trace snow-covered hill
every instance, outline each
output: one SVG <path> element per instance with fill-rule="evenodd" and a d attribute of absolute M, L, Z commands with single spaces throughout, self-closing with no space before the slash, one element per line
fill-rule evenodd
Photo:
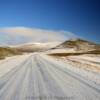
<path fill-rule="evenodd" d="M 48 50 L 55 47 L 61 43 L 62 42 L 48 42 L 46 43 L 28 43 L 15 46 L 13 47 L 16 48 L 18 50 L 25 52 L 32 52 L 43 51 Z"/>
<path fill-rule="evenodd" d="M 73 39 L 66 41 L 57 46 L 56 48 L 74 48 L 76 50 L 81 50 L 88 51 L 98 49 L 100 50 L 100 45 L 98 44 L 96 44 L 92 42 L 86 40 L 80 39 Z"/>

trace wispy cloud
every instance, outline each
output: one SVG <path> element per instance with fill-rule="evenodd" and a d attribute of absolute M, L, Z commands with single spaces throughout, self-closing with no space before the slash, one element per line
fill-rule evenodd
<path fill-rule="evenodd" d="M 4 41 L 2 40 L 4 42 L 6 42 L 8 44 L 18 44 L 28 42 L 46 42 L 59 41 L 63 41 L 67 39 L 76 37 L 76 35 L 72 34 L 74 33 L 63 31 L 56 31 L 41 29 L 30 28 L 22 27 L 7 27 L 9 28 L 5 27 L 7 28 L 0 28 L 0 34 L 2 37 L 6 37 L 7 39 L 5 40 L 4 38 Z"/>

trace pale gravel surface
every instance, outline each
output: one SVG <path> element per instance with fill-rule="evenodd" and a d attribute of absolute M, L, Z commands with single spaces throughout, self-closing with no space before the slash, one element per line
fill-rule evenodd
<path fill-rule="evenodd" d="M 2 70 L 2 69 L 5 70 L 7 71 L 4 71 L 2 73 L 0 79 L 0 100 L 100 100 L 100 87 L 99 87 L 91 82 L 80 76 L 70 69 L 69 68 L 69 67 L 73 67 L 69 64 L 65 64 L 65 63 L 61 61 L 57 61 L 57 60 L 51 57 L 49 57 L 43 54 L 39 54 L 35 53 L 36 54 L 27 55 L 20 57 L 16 57 L 7 61 L 7 63 L 5 60 L 4 64 L 0 62 L 0 69 L 1 67 L 0 73 Z M 4 69 L 3 69 L 3 65 L 5 67 Z M 9 69 L 9 70 L 6 70 L 7 69 L 6 68 Z"/>
<path fill-rule="evenodd" d="M 72 65 L 73 66 L 67 66 L 67 68 L 68 68 L 76 73 L 81 76 L 84 77 L 89 80 L 94 82 L 95 84 L 99 85 L 100 88 L 100 66 L 99 62 L 100 64 L 99 58 L 100 60 L 100 56 L 94 55 L 89 56 L 91 55 L 79 55 L 81 56 L 76 56 L 62 57 L 57 58 L 55 59 L 60 60 L 65 63 Z"/>

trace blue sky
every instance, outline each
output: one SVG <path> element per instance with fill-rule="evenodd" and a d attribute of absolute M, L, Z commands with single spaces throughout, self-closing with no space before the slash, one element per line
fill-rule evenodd
<path fill-rule="evenodd" d="M 0 27 L 11 27 L 22 26 L 27 27 L 44 29 L 49 30 L 63 30 L 71 32 L 76 34 L 76 35 L 84 38 L 95 42 L 100 43 L 100 1 L 98 0 L 0 0 Z M 0 33 L 0 34 L 4 34 L 2 33 Z"/>

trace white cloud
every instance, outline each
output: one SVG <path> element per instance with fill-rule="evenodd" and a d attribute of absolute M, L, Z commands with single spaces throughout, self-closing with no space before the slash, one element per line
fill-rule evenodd
<path fill-rule="evenodd" d="M 48 42 L 52 41 L 50 42 L 55 41 L 63 41 L 67 39 L 76 37 L 76 35 L 72 34 L 74 33 L 63 31 L 56 31 L 41 29 L 30 28 L 22 27 L 7 27 L 9 28 L 5 27 L 7 28 L 0 28 L 0 35 L 2 34 L 7 36 L 5 37 L 8 37 L 6 41 L 7 44 L 18 44 L 26 42 Z M 5 43 L 5 40 L 4 41 Z"/>

